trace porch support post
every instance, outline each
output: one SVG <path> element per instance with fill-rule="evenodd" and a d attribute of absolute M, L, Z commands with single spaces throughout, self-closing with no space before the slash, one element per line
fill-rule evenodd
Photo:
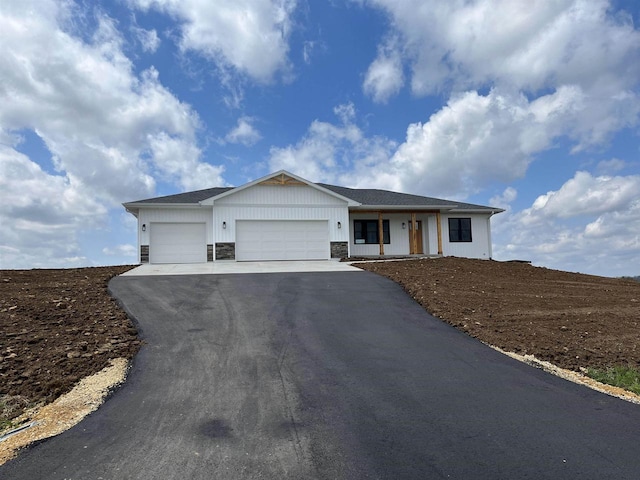
<path fill-rule="evenodd" d="M 437 237 L 438 243 L 438 254 L 441 255 L 443 254 L 442 241 L 442 236 L 441 217 L 440 212 L 436 212 Z"/>
<path fill-rule="evenodd" d="M 378 224 L 379 246 L 379 253 L 381 256 L 384 255 L 384 246 L 383 225 L 383 220 L 382 213 L 380 210 L 378 213 Z"/>
<path fill-rule="evenodd" d="M 417 226 L 416 215 L 415 213 L 411 213 L 411 228 L 410 232 L 411 236 L 411 243 L 410 254 L 416 254 L 418 249 L 417 248 Z"/>

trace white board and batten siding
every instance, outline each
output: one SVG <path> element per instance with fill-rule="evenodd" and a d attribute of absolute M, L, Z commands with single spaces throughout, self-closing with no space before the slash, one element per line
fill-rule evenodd
<path fill-rule="evenodd" d="M 477 214 L 458 213 L 454 214 L 444 214 L 441 216 L 443 253 L 444 256 L 452 256 L 468 258 L 489 259 L 492 257 L 492 253 L 490 237 L 490 216 L 487 214 Z M 472 242 L 449 242 L 449 218 L 471 218 Z"/>
<path fill-rule="evenodd" d="M 235 204 L 246 205 L 273 205 L 294 206 L 325 205 L 342 205 L 346 202 L 333 195 L 307 185 L 254 185 L 216 200 L 214 205 L 231 205 Z"/>
<path fill-rule="evenodd" d="M 255 185 L 246 189 L 215 201 L 213 216 L 214 230 L 214 243 L 223 242 L 237 242 L 237 225 L 243 221 L 297 221 L 301 222 L 316 221 L 323 221 L 326 229 L 327 253 L 329 249 L 329 242 L 338 241 L 348 241 L 348 224 L 349 218 L 347 202 L 309 186 L 298 185 L 294 186 L 260 185 Z M 222 228 L 223 224 L 227 227 Z"/>

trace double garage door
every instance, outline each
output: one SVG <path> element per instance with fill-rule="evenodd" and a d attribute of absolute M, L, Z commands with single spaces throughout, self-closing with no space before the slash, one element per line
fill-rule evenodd
<path fill-rule="evenodd" d="M 328 221 L 240 221 L 236 221 L 236 261 L 286 260 L 329 260 L 329 236 Z"/>
<path fill-rule="evenodd" d="M 329 242 L 328 221 L 236 221 L 236 261 L 299 260 L 329 260 Z M 152 223 L 150 227 L 150 263 L 202 263 L 207 261 L 206 242 L 206 223 Z"/>

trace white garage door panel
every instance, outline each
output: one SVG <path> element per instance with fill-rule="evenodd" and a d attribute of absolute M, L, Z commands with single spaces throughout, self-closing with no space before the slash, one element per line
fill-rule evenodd
<path fill-rule="evenodd" d="M 206 223 L 151 223 L 150 256 L 150 263 L 199 263 L 206 262 Z"/>
<path fill-rule="evenodd" d="M 283 260 L 327 260 L 329 256 L 329 237 L 327 221 L 238 221 L 236 225 L 236 259 L 240 261 Z"/>

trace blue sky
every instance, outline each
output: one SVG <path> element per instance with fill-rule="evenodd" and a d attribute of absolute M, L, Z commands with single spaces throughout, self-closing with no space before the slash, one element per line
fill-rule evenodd
<path fill-rule="evenodd" d="M 593 0 L 522 1 L 514 0 L 438 1 L 346 0 L 342 1 L 252 0 L 122 0 L 97 2 L 3 0 L 0 9 L 0 268 L 65 267 L 135 263 L 135 220 L 121 207 L 121 202 L 215 186 L 239 185 L 283 168 L 309 180 L 363 188 L 381 188 L 506 208 L 506 212 L 493 218 L 494 257 L 499 260 L 524 259 L 545 267 L 611 276 L 640 274 L 640 53 L 639 8 L 636 2 Z"/>

